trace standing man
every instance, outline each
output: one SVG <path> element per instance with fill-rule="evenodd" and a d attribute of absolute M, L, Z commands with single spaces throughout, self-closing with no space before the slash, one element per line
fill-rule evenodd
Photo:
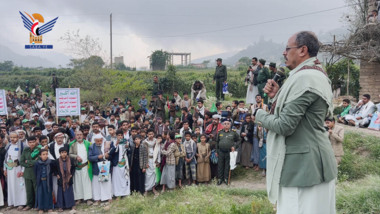
<path fill-rule="evenodd" d="M 266 111 L 266 112 L 270 112 L 269 111 L 268 105 L 264 104 L 264 103 L 260 94 L 257 94 L 255 98 L 256 102 L 256 104 L 251 106 L 250 109 L 252 117 L 257 109 L 262 109 Z"/>
<path fill-rule="evenodd" d="M 30 84 L 29 80 L 26 80 L 25 91 L 29 96 L 30 90 Z"/>
<path fill-rule="evenodd" d="M 218 185 L 221 185 L 223 181 L 228 185 L 228 179 L 230 167 L 230 152 L 232 152 L 239 148 L 240 140 L 239 134 L 235 131 L 231 130 L 231 120 L 227 120 L 223 122 L 223 130 L 220 131 L 217 135 L 216 143 L 216 148 L 218 159 Z"/>
<path fill-rule="evenodd" d="M 158 92 L 158 99 L 156 100 L 156 104 L 155 104 L 157 111 L 156 116 L 156 118 L 159 117 L 163 120 L 164 124 L 166 120 L 165 113 L 165 104 L 166 102 L 164 98 L 163 97 L 162 92 Z"/>
<path fill-rule="evenodd" d="M 162 91 L 162 88 L 159 82 L 158 76 L 154 76 L 153 81 L 153 86 L 152 95 L 157 95 L 159 94 L 157 93 Z"/>
<path fill-rule="evenodd" d="M 216 60 L 217 64 L 215 72 L 213 79 L 213 83 L 217 82 L 216 83 L 216 97 L 219 102 L 220 99 L 224 100 L 224 95 L 222 91 L 223 89 L 223 83 L 225 83 L 227 79 L 227 69 L 225 65 L 222 65 L 222 60 L 223 59 L 219 58 Z"/>
<path fill-rule="evenodd" d="M 55 73 L 53 73 L 52 76 L 52 84 L 51 86 L 54 92 L 54 96 L 56 96 L 56 88 L 59 88 L 58 78 L 57 78 Z"/>
<path fill-rule="evenodd" d="M 267 137 L 267 188 L 269 200 L 273 203 L 277 202 L 277 214 L 289 213 L 293 214 L 302 213 L 314 214 L 318 213 L 335 214 L 335 180 L 337 176 L 337 167 L 334 155 L 324 124 L 325 117 L 333 117 L 333 111 L 331 82 L 316 57 L 319 49 L 319 41 L 313 32 L 302 31 L 291 36 L 283 53 L 286 65 L 291 71 L 289 77 L 280 90 L 278 84 L 272 80 L 268 80 L 264 90 L 268 97 L 273 98 L 271 114 L 261 109 L 257 111 L 256 119 L 260 125 L 269 130 Z"/>
<path fill-rule="evenodd" d="M 270 74 L 270 78 L 273 79 L 277 73 L 280 76 L 277 81 L 278 85 L 279 83 L 280 89 L 283 84 L 283 82 L 286 78 L 285 72 L 282 67 L 281 69 L 280 67 L 279 71 L 280 70 L 279 72 L 276 67 L 276 63 L 271 62 L 269 65 Z"/>
<path fill-rule="evenodd" d="M 76 166 L 76 170 L 74 174 L 73 183 L 74 195 L 74 199 L 77 205 L 83 201 L 87 201 L 87 205 L 91 205 L 93 204 L 91 200 L 92 196 L 92 188 L 91 181 L 93 176 L 92 173 L 92 165 L 88 161 L 88 156 L 89 148 L 91 144 L 89 141 L 85 140 L 82 131 L 77 131 L 75 135 L 76 135 L 76 139 L 70 143 L 69 156 L 75 160 L 73 164 Z"/>
<path fill-rule="evenodd" d="M 49 144 L 48 153 L 49 160 L 50 159 L 55 161 L 59 159 L 60 155 L 59 150 L 60 148 L 64 148 L 67 151 L 69 151 L 69 145 L 67 144 L 65 144 L 66 138 L 65 140 L 65 135 L 61 132 L 59 132 L 54 135 L 54 139 L 53 143 Z M 58 190 L 58 186 L 57 179 L 58 179 L 56 175 L 53 175 L 53 179 L 52 177 L 53 183 L 53 191 L 55 198 L 57 198 Z"/>
<path fill-rule="evenodd" d="M 264 97 L 264 92 L 263 90 L 267 82 L 267 80 L 271 78 L 269 71 L 267 67 L 265 67 L 266 60 L 262 59 L 260 59 L 259 62 L 259 67 L 261 68 L 259 72 L 258 73 L 257 82 L 258 80 L 258 89 L 259 93 L 264 99 L 264 103 L 267 104 L 268 104 L 268 99 L 265 95 Z"/>
<path fill-rule="evenodd" d="M 254 57 L 252 59 L 252 64 L 247 71 L 247 73 L 246 80 L 245 80 L 248 87 L 247 90 L 246 99 L 246 103 L 249 104 L 253 105 L 256 104 L 255 97 L 258 93 L 257 81 L 257 77 L 258 69 L 257 71 L 258 63 L 257 59 L 258 58 Z"/>
<path fill-rule="evenodd" d="M 175 99 L 176 111 L 180 110 L 180 107 L 182 100 L 181 96 L 178 94 L 178 91 L 174 91 L 173 94 L 173 99 Z"/>
<path fill-rule="evenodd" d="M 205 127 L 205 133 L 210 145 L 210 149 L 216 151 L 216 142 L 218 134 L 218 132 L 222 130 L 223 129 L 223 125 L 220 122 L 221 116 L 217 114 L 213 114 L 215 115 L 210 115 L 210 118 L 212 118 L 212 123 L 206 126 Z M 218 170 L 217 163 L 215 163 L 211 161 L 210 163 L 211 173 L 211 177 L 212 179 L 217 177 L 218 173 Z"/>
<path fill-rule="evenodd" d="M 42 92 L 38 84 L 36 84 L 35 87 L 35 92 L 34 92 L 36 97 L 42 97 Z"/>

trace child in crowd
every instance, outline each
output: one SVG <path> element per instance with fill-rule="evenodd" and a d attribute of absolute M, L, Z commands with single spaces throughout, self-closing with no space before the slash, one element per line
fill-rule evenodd
<path fill-rule="evenodd" d="M 179 132 L 182 127 L 182 124 L 179 117 L 176 117 L 175 120 L 173 127 L 175 129 L 172 131 Z"/>
<path fill-rule="evenodd" d="M 172 99 L 170 103 L 168 103 L 169 112 L 169 116 L 170 124 L 174 123 L 174 122 L 176 115 L 176 100 L 174 99 Z"/>
<path fill-rule="evenodd" d="M 113 193 L 115 197 L 121 197 L 125 196 L 130 195 L 130 182 L 129 167 L 127 155 L 127 151 L 129 148 L 127 141 L 124 139 L 122 130 L 118 130 L 116 133 L 116 139 L 112 140 L 110 154 L 109 152 L 112 168 L 112 181 Z"/>
<path fill-rule="evenodd" d="M 0 206 L 3 206 L 4 204 L 4 200 L 6 200 L 7 193 L 6 182 L 6 178 L 4 175 L 4 168 L 3 170 L 4 165 L 4 161 L 6 152 L 7 152 L 5 148 L 5 138 L 4 134 L 0 133 Z"/>
<path fill-rule="evenodd" d="M 211 152 L 210 145 L 206 142 L 207 138 L 206 135 L 201 135 L 200 140 L 202 141 L 196 145 L 198 150 L 196 157 L 197 155 L 197 181 L 201 183 L 202 182 L 209 182 L 211 178 L 210 162 L 210 158 Z"/>
<path fill-rule="evenodd" d="M 149 130 L 141 129 L 140 130 L 140 134 L 138 135 L 140 135 L 142 140 L 146 139 L 147 138 L 146 134 L 147 136 L 147 131 Z"/>
<path fill-rule="evenodd" d="M 148 133 L 148 138 L 143 141 L 143 145 L 148 151 L 148 167 L 145 174 L 145 194 L 147 194 L 147 192 L 152 190 L 155 195 L 158 195 L 158 192 L 156 190 L 156 186 L 158 183 L 156 168 L 156 166 L 160 165 L 161 158 L 160 151 L 160 142 L 155 138 L 154 137 L 154 130 L 149 128 Z"/>
<path fill-rule="evenodd" d="M 172 129 L 171 122 L 167 120 L 166 122 L 165 120 L 165 125 L 167 128 L 166 132 L 167 131 L 168 132 L 172 131 Z"/>
<path fill-rule="evenodd" d="M 141 98 L 138 103 L 138 104 L 142 110 L 143 108 L 144 110 L 145 111 L 148 104 L 148 102 L 146 98 L 145 99 L 145 95 L 144 93 L 141 97 Z"/>
<path fill-rule="evenodd" d="M 116 130 L 114 125 L 109 125 L 107 130 L 109 135 L 107 135 L 106 140 L 111 142 L 115 142 L 117 139 Z"/>
<path fill-rule="evenodd" d="M 191 139 L 191 133 L 189 132 L 185 132 L 185 140 L 183 144 L 184 144 L 185 152 L 186 152 L 185 163 L 186 179 L 188 180 L 188 184 L 191 185 L 191 179 L 194 185 L 196 181 L 196 161 L 195 157 L 197 150 L 197 146 L 195 142 Z"/>
<path fill-rule="evenodd" d="M 29 137 L 27 142 L 29 147 L 25 148 L 22 154 L 20 161 L 20 165 L 24 167 L 24 172 L 23 176 L 25 180 L 25 184 L 27 196 L 27 201 L 26 206 L 23 210 L 23 211 L 27 211 L 34 207 L 35 206 L 36 186 L 36 178 L 34 172 L 34 166 L 37 161 L 39 157 L 39 148 L 37 148 L 37 138 L 34 136 L 30 136 L 32 137 Z"/>
<path fill-rule="evenodd" d="M 146 193 L 145 192 L 145 174 L 146 170 L 148 167 L 148 152 L 146 148 L 142 145 L 141 144 L 141 136 L 137 135 L 134 138 L 134 146 L 131 147 L 129 151 L 129 156 L 131 187 L 131 192 L 139 192 L 142 194 Z"/>
<path fill-rule="evenodd" d="M 57 182 L 58 186 L 57 197 L 57 202 L 56 206 L 61 213 L 64 209 L 70 209 L 75 210 L 75 204 L 73 188 L 73 179 L 75 171 L 74 159 L 70 158 L 68 155 L 68 151 L 63 147 L 59 149 L 60 156 L 59 159 L 55 160 L 54 165 L 55 174 L 57 175 Z"/>
<path fill-rule="evenodd" d="M 184 159 L 186 155 L 185 149 L 183 144 L 182 143 L 182 137 L 180 134 L 176 134 L 175 138 L 176 146 L 177 144 L 177 149 L 175 152 L 176 167 L 175 168 L 175 177 L 178 182 L 179 187 L 182 188 L 183 173 Z"/>
<path fill-rule="evenodd" d="M 53 182 L 52 175 L 53 175 L 52 164 L 53 160 L 49 159 L 48 158 L 48 150 L 43 149 L 41 150 L 40 151 L 39 160 L 35 163 L 34 168 L 34 173 L 36 176 L 37 193 L 36 198 L 36 206 L 39 210 L 39 214 L 42 214 L 47 209 L 49 213 L 53 211 Z"/>
<path fill-rule="evenodd" d="M 153 119 L 153 114 L 154 116 L 153 110 L 153 106 L 154 105 L 150 104 L 148 110 L 146 114 L 146 119 L 151 120 L 149 119 Z"/>
<path fill-rule="evenodd" d="M 162 155 L 163 155 L 161 163 L 161 167 L 162 165 L 163 167 L 161 179 L 161 185 L 163 185 L 162 192 L 162 193 L 166 191 L 166 186 L 170 189 L 174 189 L 175 187 L 175 152 L 178 148 L 174 141 L 175 137 L 175 133 L 170 131 L 169 135 L 170 139 L 166 141 L 165 145 L 161 151 Z"/>
<path fill-rule="evenodd" d="M 39 140 L 40 141 L 40 145 L 37 146 L 41 148 L 39 149 L 48 149 L 48 137 L 44 135 L 42 135 Z"/>
<path fill-rule="evenodd" d="M 347 116 L 345 115 L 349 114 L 349 112 L 351 108 L 350 104 L 350 100 L 348 99 L 344 99 L 343 101 L 342 108 L 343 106 L 343 111 L 339 114 L 337 116 L 339 124 L 340 123 L 345 123 L 344 116 Z"/>

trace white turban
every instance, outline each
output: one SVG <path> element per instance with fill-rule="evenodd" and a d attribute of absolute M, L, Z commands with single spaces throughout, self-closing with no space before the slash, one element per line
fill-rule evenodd
<path fill-rule="evenodd" d="M 94 141 L 96 139 L 103 139 L 104 141 L 104 137 L 99 133 L 94 135 L 93 136 Z"/>
<path fill-rule="evenodd" d="M 59 132 L 55 134 L 54 137 L 55 138 L 60 137 L 64 137 L 64 134 L 61 132 Z"/>

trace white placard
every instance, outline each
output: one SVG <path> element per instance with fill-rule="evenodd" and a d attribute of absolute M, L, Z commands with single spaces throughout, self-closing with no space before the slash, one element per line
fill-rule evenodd
<path fill-rule="evenodd" d="M 6 115 L 8 114 L 7 109 L 6 93 L 6 91 L 4 90 L 0 90 L 0 115 Z"/>
<path fill-rule="evenodd" d="M 80 114 L 80 89 L 78 88 L 57 88 L 56 91 L 56 102 L 57 116 L 79 116 Z"/>

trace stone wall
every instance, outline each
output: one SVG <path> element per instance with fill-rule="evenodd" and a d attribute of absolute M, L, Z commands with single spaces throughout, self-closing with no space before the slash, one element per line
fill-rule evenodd
<path fill-rule="evenodd" d="M 380 91 L 380 63 L 369 62 L 361 60 L 360 65 L 360 87 L 361 85 L 360 96 L 364 94 L 370 94 L 371 96 L 371 100 L 376 103 L 380 102 L 380 97 L 379 99 Z"/>

